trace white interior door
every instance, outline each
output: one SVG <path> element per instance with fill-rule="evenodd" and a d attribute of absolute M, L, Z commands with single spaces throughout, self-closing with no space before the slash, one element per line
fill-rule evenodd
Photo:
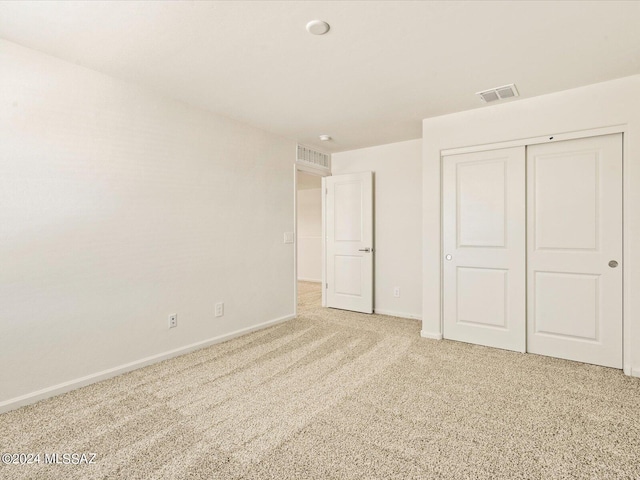
<path fill-rule="evenodd" d="M 529 352 L 618 368 L 622 368 L 622 135 L 617 134 L 532 146 L 527 150 L 528 176 L 528 327 L 527 348 Z"/>
<path fill-rule="evenodd" d="M 326 232 L 326 305 L 330 307 L 367 313 L 373 313 L 373 176 L 371 171 L 353 174 L 338 175 L 325 178 Z"/>
<path fill-rule="evenodd" d="M 525 282 L 526 278 L 525 265 L 525 147 L 496 150 L 449 156 L 443 159 L 443 276 L 444 337 L 450 339 L 523 352 L 525 351 Z"/>

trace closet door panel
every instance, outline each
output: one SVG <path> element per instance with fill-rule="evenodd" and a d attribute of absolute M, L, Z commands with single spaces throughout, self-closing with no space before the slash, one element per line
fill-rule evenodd
<path fill-rule="evenodd" d="M 443 264 L 444 286 L 443 302 L 445 338 L 518 351 L 525 351 L 525 148 L 519 147 L 485 152 L 448 156 L 443 159 Z"/>
<path fill-rule="evenodd" d="M 532 146 L 527 148 L 528 234 L 528 284 L 527 351 L 534 353 L 618 368 L 622 367 L 622 135 L 617 134 Z"/>

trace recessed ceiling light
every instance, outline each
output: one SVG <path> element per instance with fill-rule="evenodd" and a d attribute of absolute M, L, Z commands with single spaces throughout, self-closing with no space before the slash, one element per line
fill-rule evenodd
<path fill-rule="evenodd" d="M 307 31 L 312 34 L 317 35 L 323 35 L 327 33 L 330 29 L 330 25 L 326 22 L 319 20 L 313 20 L 308 22 L 306 26 Z"/>
<path fill-rule="evenodd" d="M 332 137 L 330 135 L 322 134 L 324 135 L 320 135 L 319 138 L 322 141 L 327 141 L 331 140 Z"/>

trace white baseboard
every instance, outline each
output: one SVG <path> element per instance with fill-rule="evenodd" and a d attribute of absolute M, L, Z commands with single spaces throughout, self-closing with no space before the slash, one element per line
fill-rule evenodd
<path fill-rule="evenodd" d="M 384 315 L 390 316 L 411 319 L 420 320 L 422 319 L 421 315 L 390 311 L 390 310 L 374 308 L 374 313 Z"/>
<path fill-rule="evenodd" d="M 322 281 L 321 279 L 317 279 L 305 278 L 298 277 L 297 279 L 298 281 L 302 281 L 316 283 L 322 283 Z"/>
<path fill-rule="evenodd" d="M 640 378 L 640 368 L 632 368 L 630 373 L 632 377 L 636 377 Z"/>
<path fill-rule="evenodd" d="M 442 333 L 435 334 L 433 333 L 427 332 L 423 330 L 421 332 L 421 337 L 429 339 L 437 340 L 441 340 L 444 338 L 443 337 Z"/>
<path fill-rule="evenodd" d="M 218 343 L 225 341 L 293 319 L 296 315 L 288 315 L 270 321 L 198 342 L 165 352 L 147 357 L 125 364 L 39 390 L 17 397 L 0 402 L 0 413 L 2 413 L 85 386 L 152 364 Z"/>

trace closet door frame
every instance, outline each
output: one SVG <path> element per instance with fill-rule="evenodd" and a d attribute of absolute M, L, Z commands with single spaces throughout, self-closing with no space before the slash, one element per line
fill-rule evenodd
<path fill-rule="evenodd" d="M 443 161 L 446 156 L 507 148 L 521 146 L 525 146 L 620 133 L 622 134 L 623 151 L 623 200 L 622 204 L 623 212 L 623 262 L 631 257 L 630 246 L 630 220 L 631 210 L 630 196 L 631 188 L 629 176 L 625 174 L 629 166 L 629 143 L 628 128 L 626 124 L 561 133 L 550 133 L 546 135 L 501 142 L 497 142 L 466 147 L 445 149 L 440 150 L 440 180 L 442 193 L 442 183 Z M 622 289 L 623 295 L 622 315 L 623 329 L 623 372 L 628 376 L 638 372 L 632 372 L 631 355 L 632 351 L 631 336 L 631 322 L 627 321 L 631 316 L 631 306 L 629 300 L 633 294 L 630 290 L 630 268 L 624 268 Z M 444 233 L 442 227 L 442 202 L 440 208 L 441 217 L 440 244 L 440 340 L 444 329 L 444 280 L 443 276 L 444 246 Z M 427 338 L 437 338 L 432 334 L 426 334 L 421 335 Z"/>

